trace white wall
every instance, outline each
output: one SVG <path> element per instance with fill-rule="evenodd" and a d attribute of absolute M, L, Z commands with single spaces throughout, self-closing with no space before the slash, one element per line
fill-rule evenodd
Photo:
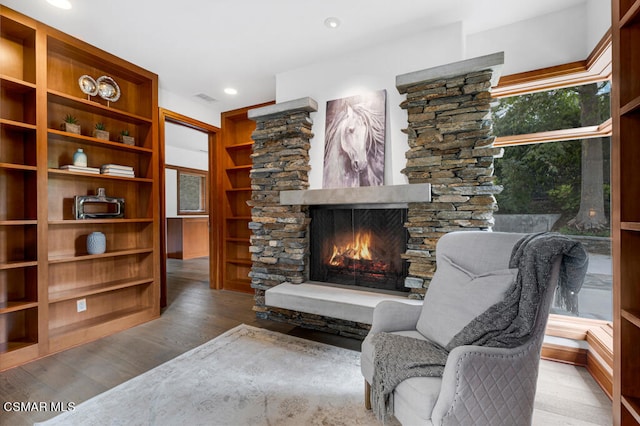
<path fill-rule="evenodd" d="M 322 178 L 326 101 L 382 89 L 387 89 L 387 129 L 386 146 L 385 185 L 402 184 L 406 183 L 406 177 L 400 173 L 405 164 L 404 154 L 408 148 L 406 136 L 401 131 L 407 124 L 406 112 L 398 107 L 403 98 L 395 88 L 395 76 L 463 59 L 463 38 L 462 25 L 458 23 L 400 40 L 390 41 L 386 43 L 329 61 L 282 73 L 276 76 L 276 102 L 282 102 L 307 97 L 315 99 L 319 105 L 319 112 L 312 113 L 314 137 L 311 141 L 310 157 L 311 169 L 309 179 L 311 188 L 322 188 Z"/>
<path fill-rule="evenodd" d="M 185 144 L 191 146 L 201 146 L 205 151 L 208 146 L 208 137 L 205 133 L 183 126 L 170 123 L 166 123 L 165 130 L 165 164 L 184 167 L 201 170 L 208 170 L 208 154 L 204 152 L 189 150 L 173 146 L 175 144 Z M 165 169 L 165 181 L 166 217 L 177 217 L 177 171 L 170 169 Z"/>
<path fill-rule="evenodd" d="M 203 102 L 191 100 L 159 87 L 159 107 L 175 112 L 220 128 L 221 119 L 220 115 L 222 111 L 213 104 L 210 105 Z"/>
<path fill-rule="evenodd" d="M 185 126 L 172 123 L 166 123 L 165 128 L 165 164 L 186 167 L 203 170 L 208 170 L 208 134 Z"/>
<path fill-rule="evenodd" d="M 611 2 L 608 0 L 589 0 L 587 6 L 587 21 L 589 30 L 587 36 L 587 40 L 588 46 L 595 47 L 611 26 Z"/>
<path fill-rule="evenodd" d="M 173 169 L 165 169 L 165 201 L 166 217 L 178 217 L 177 210 L 177 171 Z"/>
<path fill-rule="evenodd" d="M 609 2 L 605 0 L 589 0 L 580 5 L 533 19 L 473 34 L 465 34 L 463 24 L 457 23 L 398 40 L 393 40 L 375 47 L 359 51 L 324 62 L 281 73 L 276 76 L 276 102 L 282 102 L 307 97 L 314 98 L 318 102 L 319 112 L 312 113 L 314 137 L 311 141 L 310 157 L 311 169 L 309 176 L 311 189 L 322 188 L 322 178 L 326 101 L 371 91 L 387 89 L 387 129 L 385 175 L 385 185 L 406 184 L 406 177 L 400 173 L 406 164 L 404 155 L 408 148 L 406 135 L 400 131 L 407 126 L 405 111 L 400 109 L 399 105 L 405 97 L 398 94 L 395 84 L 395 76 L 402 74 L 501 51 L 505 51 L 505 62 L 501 74 L 506 75 L 585 59 L 610 26 Z"/>
<path fill-rule="evenodd" d="M 466 57 L 470 58 L 484 55 L 499 51 L 505 51 L 505 63 L 501 75 L 507 75 L 586 59 L 595 45 L 588 45 L 587 14 L 586 3 L 581 5 L 529 20 L 519 22 L 482 32 L 468 35 L 466 42 L 467 49 Z M 598 40 L 603 34 L 598 35 Z"/>

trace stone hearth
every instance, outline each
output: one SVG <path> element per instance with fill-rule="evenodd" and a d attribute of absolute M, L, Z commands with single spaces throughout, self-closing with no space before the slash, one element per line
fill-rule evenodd
<path fill-rule="evenodd" d="M 410 298 L 420 299 L 425 293 L 435 270 L 435 244 L 444 233 L 462 230 L 490 230 L 493 224 L 493 213 L 497 208 L 494 195 L 502 190 L 493 183 L 493 159 L 503 151 L 494 147 L 491 123 L 490 89 L 498 80 L 497 70 L 504 61 L 501 53 L 398 76 L 396 80 L 397 89 L 407 97 L 399 107 L 407 111 L 408 125 L 403 131 L 407 134 L 410 149 L 406 153 L 407 163 L 402 173 L 406 175 L 409 185 L 431 184 L 431 200 L 425 197 L 407 201 L 409 242 L 403 258 L 409 262 L 409 274 L 404 284 L 411 289 Z M 308 281 L 309 221 L 309 197 L 313 197 L 315 191 L 308 191 L 309 151 L 313 123 L 309 114 L 317 109 L 317 103 L 309 97 L 249 111 L 249 117 L 255 121 L 252 179 L 252 223 L 251 251 L 253 264 L 250 275 L 255 293 L 255 309 L 257 316 L 340 334 L 361 337 L 368 332 L 368 323 L 348 315 L 346 319 L 333 317 L 336 307 L 328 303 L 326 311 L 318 310 L 322 300 L 316 302 L 316 309 L 304 308 L 309 300 L 301 301 L 299 297 L 305 287 L 291 287 Z M 271 293 L 276 297 L 265 298 L 265 292 L 283 283 L 289 284 Z M 289 301 L 269 307 L 268 299 Z M 289 298 L 281 294 L 287 288 L 295 294 Z M 305 203 L 295 204 L 291 198 L 299 197 Z"/>

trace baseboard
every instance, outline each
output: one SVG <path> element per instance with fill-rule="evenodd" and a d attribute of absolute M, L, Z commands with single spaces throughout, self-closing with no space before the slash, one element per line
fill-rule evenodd
<path fill-rule="evenodd" d="M 571 347 L 545 342 L 542 347 L 541 358 L 543 359 L 571 364 L 581 366 L 587 366 L 588 350 L 583 348 L 575 347 Z"/>

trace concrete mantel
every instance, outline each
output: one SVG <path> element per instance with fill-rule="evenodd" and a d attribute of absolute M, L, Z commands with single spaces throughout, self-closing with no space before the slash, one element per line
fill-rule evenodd
<path fill-rule="evenodd" d="M 318 111 L 318 103 L 313 98 L 308 97 L 298 99 L 275 104 L 253 109 L 248 111 L 248 118 L 254 120 L 263 119 L 285 113 L 289 113 L 297 111 L 314 112 Z"/>
<path fill-rule="evenodd" d="M 412 202 L 431 202 L 431 185 L 428 183 L 420 184 L 391 185 L 347 188 L 340 188 L 282 191 L 280 194 L 280 204 L 285 205 L 342 205 L 365 204 L 404 204 Z"/>
<path fill-rule="evenodd" d="M 396 76 L 396 86 L 400 94 L 406 93 L 407 88 L 418 83 L 450 78 L 475 72 L 486 70 L 493 70 L 491 82 L 492 87 L 496 85 L 500 77 L 502 65 L 504 64 L 504 52 L 498 52 L 496 53 L 439 66 Z"/>

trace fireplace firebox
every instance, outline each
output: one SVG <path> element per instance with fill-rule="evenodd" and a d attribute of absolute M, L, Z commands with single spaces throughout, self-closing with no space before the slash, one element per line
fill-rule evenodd
<path fill-rule="evenodd" d="M 341 208 L 321 206 L 311 208 L 310 257 L 310 280 L 315 281 L 384 290 L 405 292 L 410 290 L 404 287 L 404 280 L 407 275 L 408 265 L 401 257 L 407 248 L 408 234 L 404 224 L 407 219 L 407 208 Z"/>

